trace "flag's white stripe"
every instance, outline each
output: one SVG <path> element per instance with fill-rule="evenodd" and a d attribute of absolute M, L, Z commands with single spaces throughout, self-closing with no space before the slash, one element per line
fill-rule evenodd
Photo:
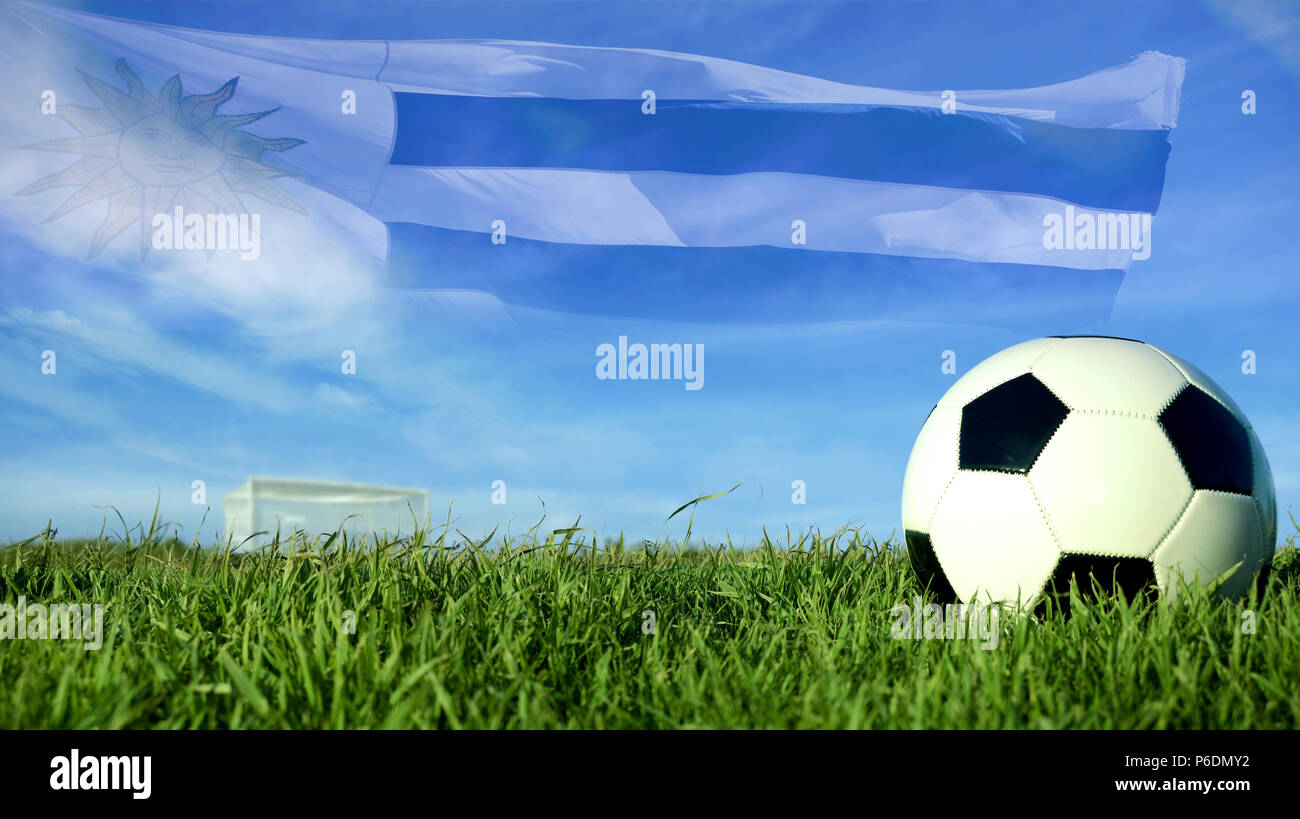
<path fill-rule="evenodd" d="M 941 108 L 943 91 L 913 92 L 854 85 L 713 57 L 647 49 L 592 47 L 497 40 L 390 41 L 390 53 L 379 79 L 397 90 L 496 96 L 532 96 L 578 99 L 639 99 L 645 90 L 653 90 L 657 98 L 796 103 L 852 104 Z M 954 91 L 955 109 L 1027 118 L 1075 127 L 1155 130 L 1175 126 L 1185 60 L 1149 50 L 1125 64 L 1064 82 L 1031 89 Z"/>
<path fill-rule="evenodd" d="M 1047 197 L 771 173 L 718 176 L 654 172 L 618 173 L 545 169 L 428 168 L 392 166 L 386 169 L 371 211 L 377 219 L 489 234 L 500 219 L 507 237 L 576 244 L 729 247 L 763 245 L 792 248 L 793 221 L 805 222 L 807 249 L 1089 269 L 1124 269 L 1133 251 L 1044 249 L 1044 220 L 1049 213 L 1065 217 L 1067 204 Z M 1074 206 L 1073 213 L 1099 215 L 1097 211 Z"/>
<path fill-rule="evenodd" d="M 212 62 L 227 63 L 218 73 L 251 59 L 300 71 L 381 82 L 396 90 L 496 96 L 534 96 L 579 99 L 639 99 L 645 90 L 653 90 L 659 98 L 800 103 L 839 103 L 940 108 L 941 92 L 898 91 L 843 83 L 720 58 L 651 49 L 595 47 L 487 39 L 359 41 L 240 35 L 129 21 L 20 1 L 13 6 L 50 15 L 113 42 L 134 53 L 172 54 L 172 66 L 195 72 Z M 1175 126 L 1185 60 L 1147 51 L 1126 64 L 1053 85 L 1027 89 L 954 91 L 957 109 L 1031 118 L 1079 128 L 1159 129 Z M 225 54 L 195 59 L 203 51 Z"/>
<path fill-rule="evenodd" d="M 500 40 L 445 40 L 437 41 L 391 41 L 389 57 L 379 79 L 397 91 L 512 97 L 516 96 L 573 99 L 641 99 L 645 90 L 652 90 L 657 98 L 719 101 L 871 105 L 930 108 L 942 106 L 941 92 L 911 92 L 852 85 L 735 61 L 699 55 L 646 49 L 597 47 Z M 959 109 L 1054 121 L 1057 113 L 1049 108 L 1030 109 L 1014 104 L 1014 98 L 987 97 L 985 105 L 975 106 L 962 101 L 959 95 L 956 101 Z"/>
<path fill-rule="evenodd" d="M 289 178 L 281 181 L 285 193 L 307 209 L 317 227 L 330 235 L 349 236 L 353 245 L 373 262 L 381 266 L 387 263 L 388 255 L 388 231 L 386 225 L 361 208 L 335 196 L 326 193 L 303 181 Z M 274 233 L 267 234 L 267 241 L 275 239 Z"/>

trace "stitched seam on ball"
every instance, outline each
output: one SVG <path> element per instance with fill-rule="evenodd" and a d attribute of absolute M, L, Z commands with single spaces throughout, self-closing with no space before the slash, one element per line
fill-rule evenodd
<path fill-rule="evenodd" d="M 1087 415 L 1099 415 L 1122 416 L 1137 418 L 1147 420 L 1158 421 L 1158 415 L 1120 410 L 1108 409 L 1081 409 L 1077 410 L 1072 410 L 1072 414 Z"/>
<path fill-rule="evenodd" d="M 1156 544 L 1146 556 L 1150 559 L 1154 559 L 1155 552 L 1160 550 L 1171 535 L 1173 531 L 1183 519 L 1195 497 L 1197 491 L 1207 491 L 1193 489 L 1184 506 L 1164 533 L 1157 539 Z"/>
<path fill-rule="evenodd" d="M 1059 421 L 1053 429 L 1051 434 L 1040 449 L 1027 469 L 1023 473 L 1028 481 L 1029 474 L 1059 434 L 1069 416 L 1067 412 L 1067 416 Z"/>
<path fill-rule="evenodd" d="M 1052 522 L 1049 517 L 1033 483 L 1026 474 L 1026 482 L 1029 486 L 1031 493 L 1040 512 L 1040 516 L 1049 530 L 1058 553 L 1058 564 L 1060 555 L 1064 553 L 1058 534 Z"/>
<path fill-rule="evenodd" d="M 1226 409 L 1245 426 L 1249 429 L 1250 425 L 1247 419 L 1233 410 L 1231 406 L 1217 397 L 1205 387 L 1193 384 L 1191 374 L 1187 372 L 1162 351 L 1159 348 L 1151 347 L 1157 352 L 1179 372 L 1183 375 L 1189 386 L 1197 386 L 1201 391 L 1214 400 Z"/>
<path fill-rule="evenodd" d="M 1205 493 L 1221 495 L 1229 497 L 1244 498 L 1254 498 L 1253 494 L 1238 492 L 1210 487 L 1197 488 L 1196 491 Z"/>
<path fill-rule="evenodd" d="M 1111 558 L 1127 560 L 1142 560 L 1151 561 L 1150 555 L 1115 554 L 1096 551 L 1082 550 L 1071 550 L 1067 552 L 1062 551 L 1062 558 L 1069 557 L 1088 557 Z"/>
<path fill-rule="evenodd" d="M 1251 495 L 1253 501 L 1254 501 L 1257 513 L 1257 517 L 1261 532 L 1261 541 L 1266 552 L 1264 560 L 1269 560 L 1276 549 L 1276 534 L 1271 543 L 1268 534 L 1268 525 L 1266 521 L 1262 503 L 1258 497 Z"/>
<path fill-rule="evenodd" d="M 1047 383 L 1042 379 L 1038 378 L 1037 375 L 1031 372 L 1036 381 L 1044 387 L 1058 401 L 1067 408 L 1067 415 L 1075 411 L 1075 407 L 1067 401 L 1060 395 Z M 1062 419 L 1062 423 L 1066 419 Z M 1060 424 L 1057 425 L 1059 429 Z"/>
<path fill-rule="evenodd" d="M 1032 369 L 1044 355 L 1056 346 L 1067 339 L 1058 338 L 1053 341 L 1036 356 L 1023 370 L 1022 375 L 1028 374 L 1032 375 Z M 975 397 L 979 397 L 1006 383 L 1011 380 L 1021 376 L 1010 377 L 984 387 L 981 390 Z M 1036 379 L 1051 392 L 1051 388 L 1040 379 Z M 1064 404 L 1066 403 L 1052 392 L 1052 394 Z M 969 404 L 972 399 L 968 399 L 964 404 Z"/>
<path fill-rule="evenodd" d="M 1258 478 L 1261 473 L 1256 451 L 1258 445 L 1262 449 L 1262 442 L 1258 442 L 1257 437 L 1253 431 L 1248 431 L 1249 450 L 1252 463 L 1252 487 L 1251 496 L 1255 503 L 1261 536 L 1261 541 L 1270 552 L 1275 548 L 1276 543 L 1269 543 L 1268 532 L 1268 526 L 1259 493 L 1261 488 L 1258 484 Z"/>
<path fill-rule="evenodd" d="M 1182 473 L 1185 477 L 1194 494 L 1197 489 L 1195 480 L 1189 468 L 1171 437 L 1168 429 L 1162 424 L 1157 416 L 1156 422 L 1161 434 L 1161 438 L 1168 448 L 1177 462 Z"/>
<path fill-rule="evenodd" d="M 1248 431 L 1248 442 L 1251 447 L 1251 499 L 1255 501 L 1255 515 L 1260 523 L 1260 541 L 1271 556 L 1277 547 L 1278 536 L 1277 532 L 1273 532 L 1273 542 L 1269 543 L 1269 523 L 1264 518 L 1264 503 L 1260 498 L 1260 460 L 1255 452 L 1257 443 L 1261 450 L 1264 445 L 1252 429 Z"/>
<path fill-rule="evenodd" d="M 964 406 L 958 410 L 957 433 L 954 437 L 954 451 L 955 457 L 953 461 L 955 468 L 941 493 L 930 512 L 926 524 L 927 533 L 931 538 L 932 550 L 933 548 L 933 522 L 941 505 L 957 476 L 961 471 L 961 429 L 964 418 Z M 939 560 L 937 553 L 935 560 Z"/>
<path fill-rule="evenodd" d="M 933 545 L 933 522 L 941 505 L 957 475 L 961 471 L 959 467 L 953 473 L 934 505 L 928 518 L 926 524 L 926 534 L 931 537 Z M 938 557 L 936 553 L 936 561 Z"/>
<path fill-rule="evenodd" d="M 1182 393 L 1192 386 L 1191 382 L 1183 375 L 1183 385 L 1170 396 L 1162 406 L 1157 414 L 1156 419 L 1158 421 L 1160 417 Z"/>
<path fill-rule="evenodd" d="M 1055 340 L 1039 353 L 1024 370 L 1028 373 L 1032 373 L 1033 369 L 1042 358 L 1056 346 L 1064 342 L 1066 339 L 1061 338 Z"/>

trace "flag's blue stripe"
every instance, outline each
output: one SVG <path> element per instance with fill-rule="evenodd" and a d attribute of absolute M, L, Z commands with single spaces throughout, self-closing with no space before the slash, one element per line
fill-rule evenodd
<path fill-rule="evenodd" d="M 581 314 L 705 322 L 796 322 L 875 319 L 978 323 L 1041 332 L 1089 327 L 1107 319 L 1124 272 L 1117 270 L 1079 270 L 1042 266 L 988 263 L 765 247 L 711 248 L 574 245 L 509 238 L 505 245 L 493 245 L 487 234 L 390 222 L 390 286 L 401 288 L 480 290 L 515 305 Z"/>
<path fill-rule="evenodd" d="M 933 109 L 845 105 L 741 104 L 660 100 L 655 115 L 641 114 L 641 100 L 573 100 L 396 93 L 397 129 L 392 164 L 421 166 L 567 168 L 613 171 L 671 171 L 700 174 L 724 174 L 771 171 L 981 190 L 1040 194 L 1095 208 L 1154 213 L 1160 198 L 1169 148 L 1166 131 L 1073 128 L 986 114 L 957 113 L 946 115 Z"/>

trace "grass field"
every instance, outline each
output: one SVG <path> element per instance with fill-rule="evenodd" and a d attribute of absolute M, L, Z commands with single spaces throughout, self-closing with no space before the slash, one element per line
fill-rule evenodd
<path fill-rule="evenodd" d="M 319 728 L 323 727 L 584 728 L 1052 728 L 1293 728 L 1300 723 L 1300 565 L 1292 536 L 1263 590 L 1236 604 L 1193 593 L 1177 603 L 1075 602 L 1071 616 L 1001 617 L 996 649 L 982 650 L 980 641 L 895 639 L 891 607 L 911 604 L 919 590 L 904 553 L 851 531 L 767 541 L 757 550 L 592 547 L 582 531 L 568 530 L 484 548 L 452 533 L 361 549 L 337 541 L 287 542 L 285 554 L 235 555 L 158 537 L 68 542 L 46 536 L 0 551 L 0 602 L 104 604 L 103 647 L 89 651 L 73 640 L 0 641 L 0 728 Z"/>

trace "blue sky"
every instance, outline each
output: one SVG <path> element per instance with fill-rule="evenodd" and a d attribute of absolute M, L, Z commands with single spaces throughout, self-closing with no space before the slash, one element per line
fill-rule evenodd
<path fill-rule="evenodd" d="M 910 446 L 926 413 L 954 378 L 939 371 L 943 350 L 955 350 L 959 372 L 1029 335 L 977 325 L 902 323 L 719 325 L 618 320 L 501 322 L 490 306 L 449 317 L 444 306 L 387 296 L 345 263 L 348 248 L 312 247 L 318 266 L 273 281 L 243 282 L 226 270 L 184 271 L 151 267 L 120 253 L 87 262 L 81 252 L 94 228 L 62 235 L 39 223 L 60 198 L 37 202 L 9 195 L 39 175 L 33 157 L 4 139 L 0 193 L 0 540 L 27 537 L 52 520 L 65 536 L 97 531 L 109 504 L 131 521 L 148 518 L 158 497 L 164 514 L 192 536 L 205 510 L 190 503 L 191 481 L 205 480 L 211 512 L 200 539 L 208 543 L 220 517 L 220 496 L 256 473 L 427 487 L 436 517 L 452 503 L 462 531 L 477 534 L 501 524 L 522 532 L 545 512 L 555 528 L 581 522 L 605 535 L 653 538 L 681 502 L 750 479 L 730 497 L 700 507 L 695 532 L 751 542 L 760 531 L 861 525 L 881 539 L 897 529 L 902 478 Z M 1252 421 L 1271 459 L 1281 512 L 1300 501 L 1300 432 L 1296 430 L 1300 288 L 1296 235 L 1300 203 L 1298 15 L 1285 4 L 1129 3 L 324 3 L 89 3 L 63 5 L 113 16 L 238 33 L 342 39 L 484 37 L 662 49 L 721 57 L 854 84 L 900 89 L 1033 87 L 1074 79 L 1153 49 L 1189 60 L 1151 259 L 1131 265 L 1105 328 L 1061 327 L 1141 338 L 1197 363 L 1233 395 Z M 596 381 L 594 347 L 618 338 L 704 344 L 706 388 L 687 392 L 680 382 Z M 357 375 L 340 376 L 339 350 L 357 351 Z M 41 376 L 40 353 L 58 351 L 58 376 Z M 1242 89 L 1257 93 L 1258 114 L 1240 114 Z M 508 484 L 507 505 L 489 502 L 495 480 Z M 795 479 L 807 484 L 807 504 L 789 502 Z M 1241 353 L 1256 352 L 1258 372 L 1242 374 Z"/>

